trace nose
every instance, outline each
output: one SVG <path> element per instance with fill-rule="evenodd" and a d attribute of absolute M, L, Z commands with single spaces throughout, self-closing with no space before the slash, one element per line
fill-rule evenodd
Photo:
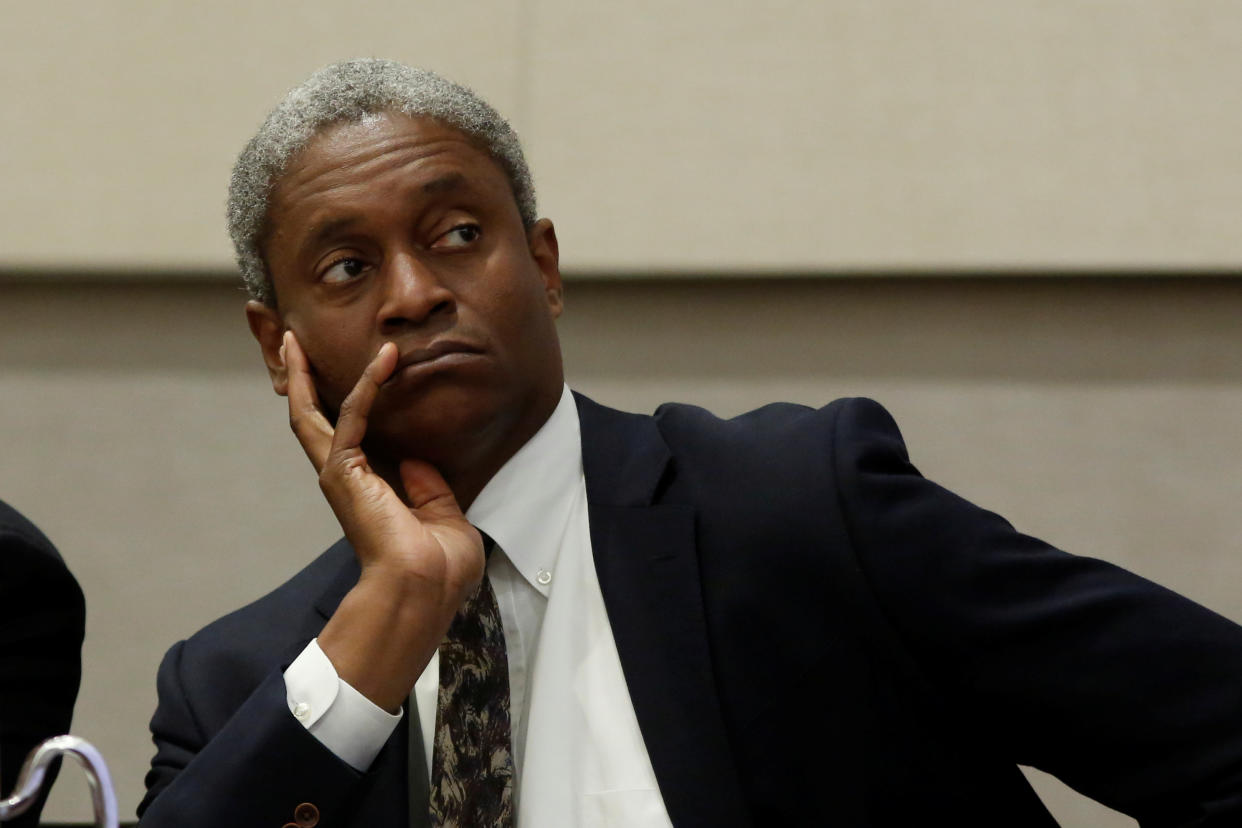
<path fill-rule="evenodd" d="M 383 272 L 383 294 L 378 313 L 378 324 L 385 335 L 396 333 L 406 328 L 423 326 L 440 317 L 449 317 L 455 312 L 456 302 L 454 294 L 432 269 L 412 254 L 403 253 L 392 258 Z"/>

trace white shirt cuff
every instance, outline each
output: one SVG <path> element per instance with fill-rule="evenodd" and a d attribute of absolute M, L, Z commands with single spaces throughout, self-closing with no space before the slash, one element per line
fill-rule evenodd
<path fill-rule="evenodd" d="M 391 714 L 376 705 L 339 677 L 332 663 L 319 647 L 317 639 L 311 641 L 284 673 L 287 702 L 291 713 L 323 744 L 339 758 L 360 772 L 365 772 L 401 720 L 403 713 Z"/>

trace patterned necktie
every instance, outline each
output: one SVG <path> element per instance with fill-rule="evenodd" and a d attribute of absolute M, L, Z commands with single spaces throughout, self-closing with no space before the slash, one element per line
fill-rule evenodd
<path fill-rule="evenodd" d="M 439 650 L 440 671 L 430 792 L 430 812 L 432 828 L 511 828 L 513 824 L 513 765 L 510 730 L 508 665 L 503 630 L 494 592 L 485 572 L 480 588 L 457 613 Z M 490 538 L 484 537 L 488 556 L 494 545 Z"/>

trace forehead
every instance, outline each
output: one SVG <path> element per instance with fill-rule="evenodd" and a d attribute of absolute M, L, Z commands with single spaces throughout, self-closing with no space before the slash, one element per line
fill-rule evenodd
<path fill-rule="evenodd" d="M 422 194 L 431 197 L 446 189 L 471 190 L 476 194 L 513 202 L 511 187 L 500 165 L 467 134 L 433 119 L 386 112 L 370 115 L 359 121 L 331 125 L 314 137 L 291 161 L 282 175 L 274 182 L 269 209 L 269 230 L 280 232 L 282 221 L 295 213 L 304 221 L 310 213 L 321 213 L 374 199 Z"/>

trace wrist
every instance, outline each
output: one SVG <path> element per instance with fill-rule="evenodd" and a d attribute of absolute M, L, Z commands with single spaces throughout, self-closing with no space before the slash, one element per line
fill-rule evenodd
<path fill-rule="evenodd" d="M 390 562 L 374 562 L 363 566 L 354 589 L 358 594 L 357 600 L 364 600 L 376 609 L 393 614 L 394 621 L 409 620 L 403 616 L 413 615 L 428 621 L 441 616 L 445 621 L 446 627 L 458 610 L 475 591 L 482 578 L 482 573 L 472 579 L 451 578 L 442 572 L 430 573 Z"/>
<path fill-rule="evenodd" d="M 442 595 L 429 595 L 427 588 L 415 589 L 398 579 L 376 573 L 357 583 L 345 597 L 329 622 L 318 635 L 319 646 L 331 662 L 339 677 L 376 705 L 391 713 L 398 710 L 443 638 L 457 608 Z"/>

